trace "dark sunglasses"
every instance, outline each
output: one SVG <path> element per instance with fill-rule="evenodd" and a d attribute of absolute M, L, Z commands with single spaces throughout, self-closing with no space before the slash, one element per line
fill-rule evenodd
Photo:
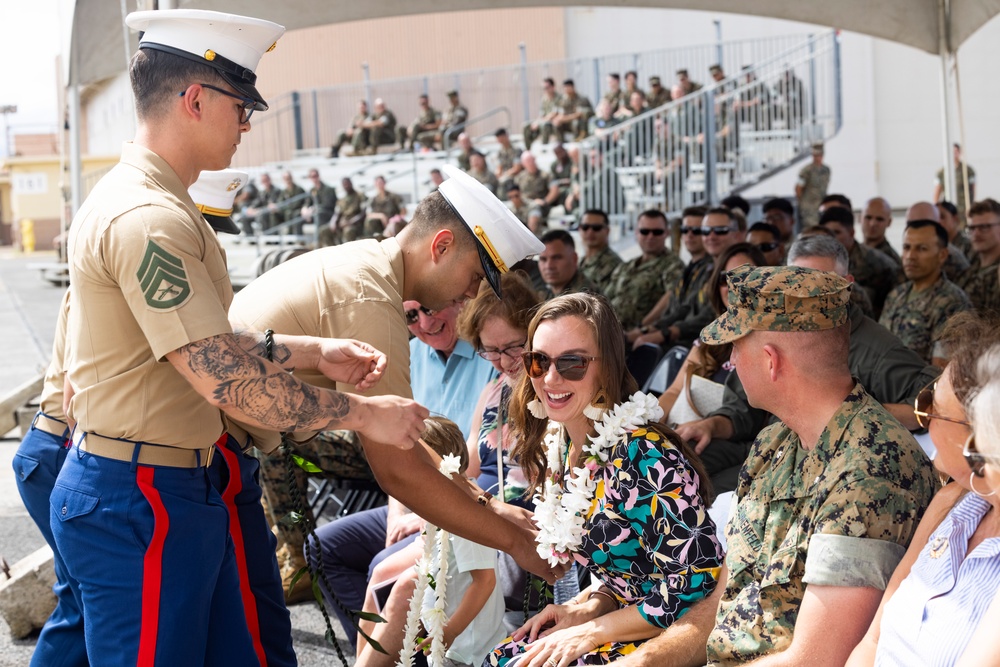
<path fill-rule="evenodd" d="M 665 233 L 665 229 L 643 229 L 641 228 L 637 230 L 641 235 L 646 236 L 652 234 L 655 236 L 660 236 Z"/>
<path fill-rule="evenodd" d="M 683 226 L 680 228 L 681 234 L 691 234 L 697 236 L 703 235 L 703 231 L 701 227 L 695 227 Z"/>
<path fill-rule="evenodd" d="M 209 89 L 235 99 L 239 100 L 243 103 L 240 124 L 248 123 L 256 106 L 257 102 L 251 98 L 246 97 L 229 92 L 223 89 L 209 84 L 201 83 L 201 87 Z M 186 90 L 179 93 L 180 97 L 184 97 Z"/>
<path fill-rule="evenodd" d="M 418 307 L 420 308 L 406 310 L 404 314 L 407 325 L 414 325 L 418 323 L 419 319 L 419 313 L 423 313 L 426 317 L 432 317 L 438 312 L 422 306 Z"/>
<path fill-rule="evenodd" d="M 914 403 L 914 413 L 920 426 L 925 429 L 929 427 L 931 420 L 934 419 L 970 426 L 970 421 L 943 416 L 929 412 L 934 404 L 934 394 L 936 387 L 936 380 L 923 388 L 918 394 Z"/>
<path fill-rule="evenodd" d="M 476 351 L 479 356 L 489 361 L 496 361 L 500 359 L 501 355 L 505 355 L 512 359 L 516 359 L 522 356 L 523 351 L 527 342 L 526 340 L 521 343 L 502 349 L 496 350 L 489 350 L 483 349 Z"/>
<path fill-rule="evenodd" d="M 592 224 L 583 224 L 579 226 L 580 231 L 584 232 L 593 231 L 601 231 L 606 228 L 606 225 L 600 224 L 596 225 Z"/>
<path fill-rule="evenodd" d="M 775 242 L 769 242 L 767 243 L 763 243 L 755 244 L 754 246 L 763 253 L 770 252 L 778 248 L 779 243 Z"/>
<path fill-rule="evenodd" d="M 590 361 L 596 361 L 598 357 L 570 354 L 558 356 L 554 360 L 542 352 L 525 352 L 522 357 L 527 374 L 532 378 L 540 378 L 544 376 L 554 361 L 557 373 L 567 380 L 572 381 L 579 381 L 585 377 Z"/>
<path fill-rule="evenodd" d="M 701 235 L 707 236 L 712 234 L 717 235 L 726 235 L 734 231 L 730 226 L 714 226 L 710 227 L 704 226 L 701 229 Z"/>

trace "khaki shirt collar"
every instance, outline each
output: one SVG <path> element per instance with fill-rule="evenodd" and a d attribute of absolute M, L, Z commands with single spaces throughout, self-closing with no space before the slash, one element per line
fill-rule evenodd
<path fill-rule="evenodd" d="M 157 187 L 174 195 L 188 208 L 192 211 L 194 216 L 201 218 L 201 214 L 177 174 L 164 159 L 149 149 L 132 142 L 127 142 L 123 144 L 121 159 L 120 162 L 142 171 Z"/>

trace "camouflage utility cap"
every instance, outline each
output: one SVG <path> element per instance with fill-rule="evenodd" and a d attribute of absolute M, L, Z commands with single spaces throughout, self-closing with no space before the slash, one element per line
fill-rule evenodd
<path fill-rule="evenodd" d="M 707 343 L 719 345 L 732 342 L 755 330 L 794 332 L 833 329 L 846 323 L 848 319 L 851 283 L 835 274 L 801 267 L 755 267 L 743 265 L 729 272 L 727 277 L 729 289 L 728 310 L 702 330 L 701 338 Z"/>

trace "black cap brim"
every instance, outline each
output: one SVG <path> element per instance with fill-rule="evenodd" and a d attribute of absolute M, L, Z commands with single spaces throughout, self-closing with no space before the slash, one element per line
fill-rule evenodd
<path fill-rule="evenodd" d="M 215 231 L 219 233 L 224 233 L 237 235 L 241 233 L 240 227 L 233 221 L 231 217 L 215 216 L 216 215 L 203 214 L 206 220 Z"/>
<path fill-rule="evenodd" d="M 458 219 L 463 222 L 463 227 L 475 242 L 485 277 L 498 299 L 502 299 L 501 282 L 501 273 L 493 261 L 488 251 L 472 231 L 470 226 L 444 192 L 441 192 L 443 198 Z"/>
<path fill-rule="evenodd" d="M 139 48 L 159 50 L 195 62 L 205 65 L 215 70 L 221 77 L 241 94 L 255 101 L 254 111 L 268 111 L 268 105 L 254 85 L 256 76 L 250 71 L 218 55 L 214 61 L 210 61 L 201 56 L 173 47 L 153 42 L 140 42 Z M 237 75 L 236 71 L 244 73 Z M 246 77 L 252 77 L 253 82 Z"/>

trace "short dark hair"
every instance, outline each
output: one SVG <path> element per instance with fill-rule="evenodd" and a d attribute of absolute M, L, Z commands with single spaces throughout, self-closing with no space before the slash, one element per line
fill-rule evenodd
<path fill-rule="evenodd" d="M 988 198 L 974 203 L 968 211 L 969 216 L 992 213 L 996 215 L 1000 215 L 1000 203 L 999 203 L 991 198 Z"/>
<path fill-rule="evenodd" d="M 503 136 L 508 134 L 507 130 L 505 128 L 501 127 L 496 130 L 494 134 L 495 137 Z"/>
<path fill-rule="evenodd" d="M 947 211 L 953 216 L 958 216 L 958 210 L 956 206 L 951 202 L 947 200 L 942 200 L 937 202 L 937 206 L 939 206 Z"/>
<path fill-rule="evenodd" d="M 820 203 L 820 206 L 829 203 L 836 203 L 850 210 L 854 210 L 850 199 L 842 194 L 830 194 L 823 198 Z"/>
<path fill-rule="evenodd" d="M 928 219 L 920 219 L 907 222 L 904 231 L 910 229 L 920 229 L 929 227 L 933 228 L 938 239 L 941 248 L 947 248 L 949 243 L 947 232 L 943 226 L 936 221 Z"/>
<path fill-rule="evenodd" d="M 521 188 L 516 182 L 512 182 L 507 184 L 506 189 L 506 193 L 510 193 L 514 191 L 520 192 Z"/>
<path fill-rule="evenodd" d="M 750 204 L 746 199 L 738 195 L 732 195 L 725 198 L 721 201 L 721 204 L 726 207 L 732 209 L 736 208 L 742 210 L 748 216 L 750 209 Z"/>
<path fill-rule="evenodd" d="M 847 228 L 853 228 L 855 224 L 855 219 L 852 211 L 839 206 L 829 208 L 822 213 L 819 220 L 819 224 L 823 225 L 829 222 L 835 222 L 840 224 Z"/>
<path fill-rule="evenodd" d="M 434 191 L 422 199 L 418 204 L 414 212 L 413 217 L 407 227 L 414 236 L 421 237 L 434 233 L 443 227 L 452 231 L 459 247 L 474 247 L 476 241 L 472 233 L 440 191 Z"/>
<path fill-rule="evenodd" d="M 633 70 L 631 70 L 626 72 L 625 76 L 626 78 L 630 76 L 634 77 L 637 79 L 638 77 L 637 72 Z"/>
<path fill-rule="evenodd" d="M 575 86 L 574 80 L 572 78 L 568 78 L 564 80 L 563 79 L 562 85 L 565 86 Z"/>
<path fill-rule="evenodd" d="M 553 78 L 549 77 L 545 77 L 543 80 L 543 83 L 548 85 L 555 86 L 555 83 Z"/>
<path fill-rule="evenodd" d="M 160 116 L 166 111 L 168 101 L 175 97 L 193 83 L 205 83 L 224 87 L 225 82 L 215 69 L 207 65 L 156 49 L 140 49 L 133 56 L 130 62 L 129 74 L 138 118 L 142 120 Z"/>
<path fill-rule="evenodd" d="M 641 213 L 637 216 L 637 220 L 644 217 L 646 218 L 662 220 L 666 226 L 668 222 L 666 215 L 661 211 L 657 209 L 647 209 Z"/>
<path fill-rule="evenodd" d="M 617 73 L 610 73 L 608 74 L 609 78 L 616 80 L 616 81 L 620 81 L 620 75 Z"/>
<path fill-rule="evenodd" d="M 692 206 L 685 208 L 682 212 L 682 217 L 698 217 L 703 218 L 706 214 L 708 209 L 704 206 Z"/>
<path fill-rule="evenodd" d="M 762 209 L 764 213 L 766 213 L 772 210 L 778 210 L 790 216 L 794 216 L 794 208 L 791 202 L 784 198 L 772 198 L 764 203 Z"/>
<path fill-rule="evenodd" d="M 431 174 L 436 174 L 434 173 L 441 175 L 442 173 L 440 169 L 436 168 L 432 169 L 430 171 Z"/>
<path fill-rule="evenodd" d="M 554 229 L 548 231 L 541 236 L 540 240 L 544 245 L 556 241 L 560 241 L 571 248 L 575 250 L 575 243 L 572 236 L 566 231 L 562 229 Z"/>
<path fill-rule="evenodd" d="M 601 209 L 591 208 L 593 209 L 588 209 L 582 212 L 581 217 L 581 221 L 584 216 L 591 215 L 598 216 L 602 218 L 603 224 L 608 225 L 610 224 L 609 218 L 607 213 Z"/>
<path fill-rule="evenodd" d="M 769 233 L 776 240 L 780 240 L 780 232 L 775 226 L 765 222 L 756 222 L 748 228 L 747 233 L 758 231 Z"/>

